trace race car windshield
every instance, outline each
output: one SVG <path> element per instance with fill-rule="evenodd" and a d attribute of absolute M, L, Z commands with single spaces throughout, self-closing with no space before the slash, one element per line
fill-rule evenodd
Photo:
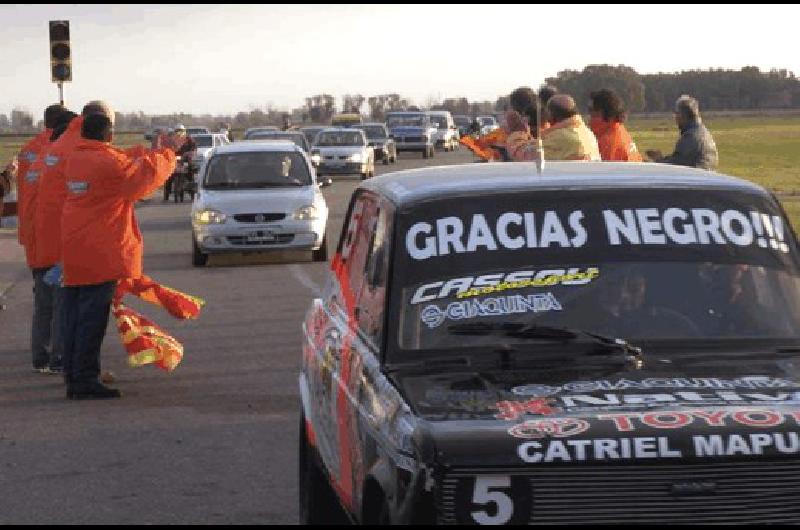
<path fill-rule="evenodd" d="M 318 135 L 316 145 L 322 147 L 351 146 L 363 146 L 364 144 L 363 136 L 357 132 L 346 132 L 323 132 Z"/>
<path fill-rule="evenodd" d="M 311 185 L 311 177 L 304 158 L 301 154 L 294 152 L 247 152 L 213 156 L 209 162 L 204 181 L 204 187 L 208 189 L 247 189 L 273 187 L 294 187 Z"/>
<path fill-rule="evenodd" d="M 193 136 L 193 138 L 197 146 L 198 147 L 202 148 L 209 147 L 213 147 L 213 141 L 211 136 L 203 135 Z"/>
<path fill-rule="evenodd" d="M 423 126 L 424 122 L 424 118 L 419 115 L 396 115 L 394 116 L 390 116 L 387 121 L 388 126 L 391 127 L 410 126 L 419 127 Z"/>
<path fill-rule="evenodd" d="M 360 127 L 366 134 L 367 138 L 372 139 L 383 139 L 387 137 L 386 132 L 384 128 L 380 126 L 369 126 L 365 127 Z"/>
<path fill-rule="evenodd" d="M 397 345 L 400 351 L 452 349 L 554 340 L 545 336 L 494 332 L 526 326 L 575 329 L 636 342 L 657 339 L 708 340 L 751 338 L 800 340 L 796 323 L 800 317 L 800 271 L 798 253 L 781 213 L 770 198 L 741 193 L 703 190 L 671 190 L 669 194 L 642 189 L 592 192 L 543 192 L 430 202 L 412 215 L 400 229 L 394 269 L 399 296 Z"/>

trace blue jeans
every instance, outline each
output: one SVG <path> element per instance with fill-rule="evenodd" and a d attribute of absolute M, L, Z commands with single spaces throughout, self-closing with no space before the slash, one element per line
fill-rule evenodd
<path fill-rule="evenodd" d="M 44 280 L 44 276 L 48 268 L 32 269 L 34 284 L 34 306 L 31 330 L 31 340 L 32 362 L 35 367 L 43 367 L 48 366 L 53 367 L 61 365 L 63 356 L 63 341 L 61 337 L 61 288 L 48 285 Z"/>
<path fill-rule="evenodd" d="M 117 284 L 116 280 L 94 285 L 63 287 L 62 310 L 62 330 L 64 346 L 64 375 L 66 384 L 70 389 L 80 391 L 99 384 L 100 366 L 100 353 L 108 322 L 112 299 Z"/>

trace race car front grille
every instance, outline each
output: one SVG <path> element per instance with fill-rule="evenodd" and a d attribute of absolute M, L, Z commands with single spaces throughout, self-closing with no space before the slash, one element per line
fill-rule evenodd
<path fill-rule="evenodd" d="M 287 215 L 284 213 L 253 213 L 249 214 L 237 214 L 233 216 L 237 222 L 248 223 L 257 223 L 278 221 L 284 219 Z"/>
<path fill-rule="evenodd" d="M 531 470 L 509 469 L 458 470 L 448 473 L 439 483 L 437 494 L 437 517 L 440 524 L 475 523 L 470 520 L 470 513 L 485 507 L 469 505 L 475 477 L 486 475 L 520 477 L 530 498 L 521 503 L 514 499 L 516 506 L 530 506 L 529 524 L 581 523 L 586 524 L 621 523 L 690 523 L 800 523 L 800 461 L 783 461 L 779 462 L 740 462 L 736 463 L 632 466 L 627 465 L 554 467 Z"/>

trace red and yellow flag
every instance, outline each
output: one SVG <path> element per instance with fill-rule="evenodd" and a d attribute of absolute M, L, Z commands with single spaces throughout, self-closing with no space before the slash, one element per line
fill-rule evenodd
<path fill-rule="evenodd" d="M 121 339 L 128 355 L 128 361 L 131 366 L 142 366 L 151 363 L 167 371 L 173 371 L 183 358 L 183 345 L 177 340 L 150 320 L 136 311 L 125 306 L 121 300 L 127 293 L 164 308 L 174 317 L 180 319 L 193 319 L 198 317 L 201 309 L 205 302 L 201 299 L 161 285 L 146 276 L 136 279 L 127 279 L 119 282 L 112 304 L 112 310 Z"/>
<path fill-rule="evenodd" d="M 477 156 L 487 161 L 498 160 L 503 160 L 503 156 L 494 146 L 505 147 L 507 134 L 502 128 L 498 128 L 486 135 L 475 138 L 468 136 L 461 136 L 460 143 L 468 148 Z"/>

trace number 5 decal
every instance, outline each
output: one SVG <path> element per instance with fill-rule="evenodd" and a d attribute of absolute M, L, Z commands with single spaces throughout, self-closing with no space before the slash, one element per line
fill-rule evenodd
<path fill-rule="evenodd" d="M 472 501 L 474 505 L 487 506 L 485 505 L 494 504 L 494 509 L 489 511 L 495 513 L 491 516 L 486 510 L 472 511 L 471 515 L 474 521 L 481 525 L 502 525 L 507 523 L 512 519 L 514 512 L 514 508 L 513 501 L 506 492 L 497 490 L 503 489 L 507 490 L 511 488 L 511 478 L 508 476 L 482 476 L 476 477 Z"/>

